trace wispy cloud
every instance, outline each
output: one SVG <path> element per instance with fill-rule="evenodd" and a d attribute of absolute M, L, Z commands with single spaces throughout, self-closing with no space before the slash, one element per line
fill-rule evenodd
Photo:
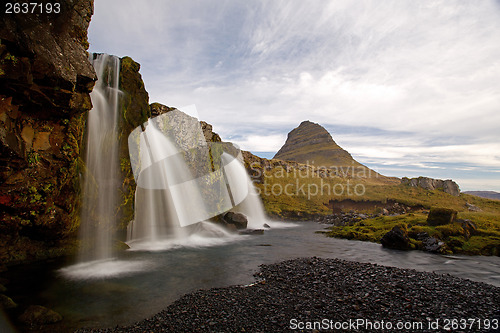
<path fill-rule="evenodd" d="M 352 129 L 352 132 L 333 133 L 335 140 L 358 158 L 382 163 L 383 158 L 402 165 L 430 164 L 439 161 L 470 166 L 471 162 L 483 167 L 497 168 L 500 137 L 500 33 L 500 6 L 494 0 L 475 2 L 461 0 L 437 1 L 386 0 L 380 1 L 233 1 L 95 0 L 95 11 L 90 30 L 91 50 L 131 56 L 142 65 L 141 69 L 151 100 L 174 106 L 196 104 L 201 118 L 214 124 L 214 128 L 226 139 L 233 139 L 250 151 L 278 151 L 288 132 L 306 118 L 330 129 Z"/>

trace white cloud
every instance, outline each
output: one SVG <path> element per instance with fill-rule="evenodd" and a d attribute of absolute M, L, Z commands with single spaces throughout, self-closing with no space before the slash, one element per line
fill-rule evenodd
<path fill-rule="evenodd" d="M 195 104 L 201 117 L 214 125 L 214 129 L 225 139 L 247 135 L 237 141 L 246 149 L 256 151 L 279 149 L 278 139 L 306 119 L 328 126 L 368 127 L 381 130 L 380 135 L 356 138 L 357 133 L 333 137 L 346 149 L 359 157 L 381 161 L 387 158 L 403 165 L 441 161 L 470 167 L 471 162 L 494 171 L 498 166 L 500 110 L 500 7 L 494 0 L 475 2 L 462 0 L 414 1 L 410 0 L 346 1 L 222 1 L 95 0 L 95 12 L 90 29 L 91 50 L 131 56 L 141 64 L 141 69 L 151 100 L 174 106 Z"/>

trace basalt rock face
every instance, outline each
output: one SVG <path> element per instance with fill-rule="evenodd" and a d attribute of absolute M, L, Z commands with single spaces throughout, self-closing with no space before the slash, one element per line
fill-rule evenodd
<path fill-rule="evenodd" d="M 97 77 L 88 60 L 87 47 L 87 30 L 93 10 L 93 0 L 61 0 L 60 14 L 4 14 L 0 14 L 0 122 L 0 263 L 10 263 L 42 258 L 66 252 L 68 236 L 75 235 L 79 222 L 79 174 L 84 166 L 80 158 L 86 113 L 91 107 L 90 93 Z"/>
<path fill-rule="evenodd" d="M 128 143 L 128 137 L 135 128 L 148 120 L 151 116 L 151 112 L 149 104 L 149 97 L 140 73 L 140 65 L 129 57 L 123 57 L 121 60 L 119 89 L 122 91 L 121 106 L 121 115 L 118 125 L 118 139 L 120 144 L 119 153 L 120 168 L 122 183 L 119 192 L 120 204 L 117 210 L 118 229 L 124 231 L 130 221 L 134 219 L 134 201 L 136 186 L 130 162 Z"/>
<path fill-rule="evenodd" d="M 458 184 L 451 180 L 446 180 L 436 179 L 425 177 L 412 178 L 410 179 L 405 177 L 401 179 L 401 183 L 407 185 L 415 187 L 420 187 L 429 190 L 434 190 L 438 189 L 443 191 L 454 196 L 460 196 L 460 190 Z"/>

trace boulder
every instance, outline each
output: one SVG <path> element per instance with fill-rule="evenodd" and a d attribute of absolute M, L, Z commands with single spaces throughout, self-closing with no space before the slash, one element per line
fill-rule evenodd
<path fill-rule="evenodd" d="M 394 249 L 403 250 L 408 250 L 411 248 L 410 243 L 410 239 L 408 235 L 408 232 L 405 226 L 395 226 L 392 230 L 385 234 L 380 240 L 383 247 Z"/>
<path fill-rule="evenodd" d="M 447 208 L 431 208 L 431 209 L 428 215 L 427 221 L 428 225 L 434 226 L 441 225 L 449 224 L 454 222 L 456 218 L 457 214 L 457 211 Z"/>
<path fill-rule="evenodd" d="M 435 253 L 439 253 L 441 249 L 445 246 L 445 243 L 436 238 L 432 237 L 429 237 L 422 242 L 422 249 L 425 251 Z"/>
<path fill-rule="evenodd" d="M 227 212 L 223 217 L 224 221 L 228 224 L 232 224 L 235 225 L 238 230 L 245 229 L 246 229 L 248 224 L 248 220 L 246 216 L 243 214 L 235 212 Z"/>
<path fill-rule="evenodd" d="M 262 235 L 264 234 L 264 230 L 262 229 L 246 229 L 248 230 L 243 230 L 238 233 L 241 235 Z"/>
<path fill-rule="evenodd" d="M 0 295 L 0 309 L 9 309 L 17 307 L 17 304 L 9 297 L 5 295 L 1 294 Z"/>
<path fill-rule="evenodd" d="M 58 313 L 52 310 L 42 306 L 38 305 L 30 305 L 25 311 L 18 319 L 23 323 L 29 325 L 51 324 L 58 322 L 62 320 L 62 316 Z"/>
<path fill-rule="evenodd" d="M 481 210 L 480 208 L 472 204 L 468 203 L 465 204 L 465 205 L 468 210 L 471 211 L 476 212 Z"/>
<path fill-rule="evenodd" d="M 472 236 L 476 234 L 477 234 L 477 227 L 471 220 L 467 219 L 461 219 L 456 221 L 459 222 L 464 230 L 464 236 L 468 239 Z"/>

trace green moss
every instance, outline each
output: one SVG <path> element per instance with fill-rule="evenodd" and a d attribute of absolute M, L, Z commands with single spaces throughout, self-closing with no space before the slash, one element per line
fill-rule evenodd
<path fill-rule="evenodd" d="M 430 237 L 434 237 L 443 241 L 446 245 L 443 249 L 443 253 L 460 253 L 476 255 L 500 255 L 500 221 L 498 221 L 498 216 L 490 213 L 462 213 L 479 226 L 488 226 L 488 228 L 477 228 L 477 234 L 467 239 L 468 236 L 460 223 L 456 222 L 451 224 L 436 226 L 427 225 L 425 214 L 406 214 L 395 216 L 382 216 L 375 218 L 363 220 L 362 222 L 352 226 L 335 227 L 331 227 L 330 231 L 326 232 L 326 235 L 332 237 L 378 242 L 383 235 L 391 230 L 396 225 L 407 225 L 410 238 L 410 245 L 412 249 L 422 249 L 422 242 L 415 239 L 416 235 L 424 232 L 428 233 Z"/>

